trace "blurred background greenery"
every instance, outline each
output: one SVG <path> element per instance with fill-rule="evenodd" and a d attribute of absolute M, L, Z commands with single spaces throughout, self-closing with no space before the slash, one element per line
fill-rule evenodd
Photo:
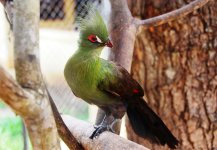
<path fill-rule="evenodd" d="M 0 103 L 0 139 L 0 150 L 16 150 L 23 149 L 24 145 L 22 131 L 22 122 L 20 118 L 21 117 L 15 116 L 11 113 L 8 113 L 7 106 L 1 102 Z M 5 114 L 4 115 L 4 116 L 1 115 Z"/>
<path fill-rule="evenodd" d="M 21 118 L 10 111 L 8 107 L 2 102 L 0 100 L 0 150 L 32 150 L 31 144 L 29 138 L 25 139 L 26 133 L 24 133 L 25 129 L 24 127 L 23 129 L 23 123 Z M 82 113 L 72 114 L 77 118 L 88 121 L 88 112 L 84 112 L 84 113 L 80 114 Z M 68 148 L 62 143 L 63 150 Z M 24 148 L 25 142 L 27 142 L 26 146 L 28 147 Z M 66 114 L 68 113 L 66 112 L 65 112 Z"/>

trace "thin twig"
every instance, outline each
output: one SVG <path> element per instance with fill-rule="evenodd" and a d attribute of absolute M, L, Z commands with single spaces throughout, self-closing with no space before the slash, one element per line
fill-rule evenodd
<path fill-rule="evenodd" d="M 67 126 L 65 124 L 54 102 L 54 101 L 49 92 L 47 88 L 47 92 L 48 96 L 51 106 L 55 120 L 57 128 L 59 135 L 61 138 L 63 140 L 70 150 L 83 150 L 83 147 L 79 144 L 81 143 L 78 143 L 76 139 L 69 130 Z"/>
<path fill-rule="evenodd" d="M 170 12 L 162 15 L 147 19 L 143 20 L 135 19 L 134 22 L 135 25 L 140 26 L 142 25 L 143 26 L 146 28 L 153 26 L 158 26 L 169 22 L 185 16 L 197 9 L 201 8 L 203 6 L 208 2 L 211 0 L 195 0 L 195 1 L 188 4 L 189 5 L 183 6 L 183 7 Z"/>

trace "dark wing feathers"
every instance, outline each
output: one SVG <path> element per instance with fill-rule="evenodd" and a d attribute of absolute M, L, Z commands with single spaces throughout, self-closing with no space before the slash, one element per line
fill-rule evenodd
<path fill-rule="evenodd" d="M 108 69 L 104 70 L 106 75 L 103 78 L 99 84 L 99 87 L 101 90 L 109 92 L 109 94 L 116 95 L 120 96 L 123 100 L 127 101 L 127 114 L 129 118 L 130 122 L 135 133 L 144 138 L 146 138 L 155 143 L 157 143 L 163 145 L 167 144 L 170 148 L 174 148 L 178 145 L 178 141 L 172 134 L 160 118 L 154 112 L 147 104 L 143 98 L 144 92 L 142 88 L 131 76 L 124 68 L 111 62 L 112 63 L 106 63 L 104 64 L 104 68 Z"/>
<path fill-rule="evenodd" d="M 144 92 L 142 88 L 137 81 L 135 81 L 125 68 L 112 62 L 110 62 L 109 65 L 109 70 L 108 68 L 108 64 L 106 64 L 107 66 L 103 68 L 107 68 L 105 77 L 103 78 L 99 84 L 99 89 L 106 91 L 112 94 L 118 95 L 123 98 L 128 97 L 136 96 L 141 97 L 144 95 Z"/>

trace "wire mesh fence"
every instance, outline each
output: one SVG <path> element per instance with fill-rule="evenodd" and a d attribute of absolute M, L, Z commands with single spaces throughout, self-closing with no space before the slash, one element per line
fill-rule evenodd
<path fill-rule="evenodd" d="M 78 15 L 80 17 L 84 17 L 87 15 L 88 11 L 86 7 L 84 6 L 88 4 L 95 5 L 96 7 L 102 3 L 102 0 L 40 0 L 40 9 L 41 27 L 54 28 L 68 29 L 72 29 L 74 21 L 74 17 L 75 19 Z"/>
<path fill-rule="evenodd" d="M 40 23 L 41 27 L 52 28 L 71 29 L 72 27 L 73 22 L 74 18 L 74 0 L 40 0 L 40 15 L 41 21 Z"/>

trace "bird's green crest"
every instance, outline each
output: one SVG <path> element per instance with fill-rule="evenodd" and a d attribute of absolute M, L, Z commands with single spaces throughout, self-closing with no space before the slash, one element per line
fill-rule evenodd
<path fill-rule="evenodd" d="M 81 17 L 76 18 L 76 23 L 78 24 L 80 31 L 80 39 L 79 43 L 81 47 L 88 47 L 97 48 L 97 45 L 92 43 L 89 40 L 88 42 L 88 37 L 91 35 L 96 35 L 102 42 L 103 43 L 107 42 L 108 38 L 108 31 L 105 23 L 102 17 L 97 9 L 90 5 L 86 6 L 85 6 L 88 10 L 88 14 L 85 18 L 81 18 Z"/>

